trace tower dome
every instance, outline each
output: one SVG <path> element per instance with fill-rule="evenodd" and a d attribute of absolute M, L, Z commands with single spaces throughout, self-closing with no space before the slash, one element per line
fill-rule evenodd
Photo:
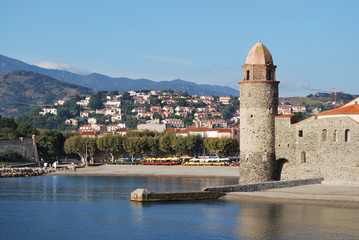
<path fill-rule="evenodd" d="M 267 49 L 265 45 L 264 45 L 259 41 L 257 44 L 252 47 L 247 56 L 245 64 L 274 64 L 273 61 L 270 51 Z"/>

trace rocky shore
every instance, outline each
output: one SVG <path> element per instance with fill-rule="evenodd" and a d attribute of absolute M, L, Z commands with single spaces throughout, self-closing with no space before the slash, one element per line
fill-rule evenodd
<path fill-rule="evenodd" d="M 0 176 L 1 178 L 6 177 L 21 177 L 40 176 L 49 173 L 58 171 L 54 168 L 50 168 L 36 167 L 26 167 L 24 168 L 4 168 L 0 169 Z"/>

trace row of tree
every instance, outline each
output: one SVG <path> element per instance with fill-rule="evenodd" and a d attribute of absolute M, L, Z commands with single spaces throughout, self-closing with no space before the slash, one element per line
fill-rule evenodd
<path fill-rule="evenodd" d="M 204 154 L 214 154 L 218 156 L 233 155 L 238 154 L 239 146 L 237 139 L 225 138 L 203 138 L 199 135 L 185 136 L 176 136 L 174 132 L 168 132 L 161 135 L 148 135 L 136 136 L 129 134 L 125 136 L 117 135 L 108 135 L 98 138 L 84 138 L 78 135 L 70 137 L 65 141 L 64 146 L 65 151 L 71 153 L 75 153 L 79 155 L 84 165 L 87 165 L 88 159 L 92 164 L 95 160 L 95 157 L 101 152 L 107 153 L 108 159 L 113 163 L 117 157 L 153 157 L 176 156 L 180 156 L 185 154 L 193 156 Z"/>

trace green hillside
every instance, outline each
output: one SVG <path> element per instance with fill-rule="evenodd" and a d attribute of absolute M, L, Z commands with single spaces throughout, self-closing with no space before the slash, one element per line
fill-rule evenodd
<path fill-rule="evenodd" d="M 32 72 L 26 71 L 18 71 L 6 74 L 0 74 L 0 115 L 9 116 L 18 116 L 28 111 L 34 107 L 40 107 L 48 105 L 53 105 L 56 100 L 67 98 L 74 95 L 91 94 L 92 90 L 88 88 L 60 81 L 47 76 Z"/>
<path fill-rule="evenodd" d="M 306 106 L 308 110 L 312 110 L 316 108 L 322 110 L 320 111 L 330 110 L 334 108 L 334 97 L 333 93 L 324 93 L 318 92 L 314 94 L 310 94 L 305 97 L 294 97 L 280 98 L 279 101 L 280 104 L 289 105 Z M 336 107 L 339 107 L 347 103 L 357 97 L 359 96 L 357 95 L 346 94 L 340 92 L 336 94 L 336 103 L 337 103 Z"/>

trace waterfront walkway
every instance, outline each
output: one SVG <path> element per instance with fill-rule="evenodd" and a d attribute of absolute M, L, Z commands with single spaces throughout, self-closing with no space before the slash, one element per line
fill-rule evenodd
<path fill-rule="evenodd" d="M 306 185 L 287 188 L 272 189 L 263 191 L 253 192 L 233 192 L 226 195 L 225 199 L 230 200 L 253 201 L 264 201 L 274 203 L 281 203 L 302 204 L 317 205 L 338 207 L 359 208 L 359 184 L 350 184 L 330 182 L 323 182 L 322 184 Z"/>

